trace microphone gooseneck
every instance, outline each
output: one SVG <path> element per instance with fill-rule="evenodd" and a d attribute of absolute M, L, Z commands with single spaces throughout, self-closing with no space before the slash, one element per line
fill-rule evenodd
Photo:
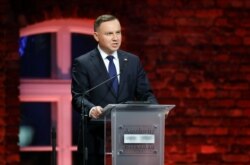
<path fill-rule="evenodd" d="M 84 92 L 83 96 L 85 96 L 90 93 L 90 92 L 94 90 L 100 86 L 102 86 L 102 85 L 107 83 L 108 82 L 121 75 L 123 71 L 123 69 L 121 69 L 119 74 L 117 74 L 107 79 L 99 84 L 98 84 L 95 86 L 91 88 Z M 126 59 L 125 57 L 123 60 L 125 67 L 127 65 L 128 61 L 127 57 Z"/>
<path fill-rule="evenodd" d="M 101 86 L 106 83 L 119 76 L 121 73 L 120 73 L 116 75 L 107 79 L 99 84 L 95 86 L 84 92 L 83 96 L 85 96 L 92 91 L 98 87 Z"/>

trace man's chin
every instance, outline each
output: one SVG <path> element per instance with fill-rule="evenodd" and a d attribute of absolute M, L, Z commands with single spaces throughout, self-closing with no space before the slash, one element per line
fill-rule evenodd
<path fill-rule="evenodd" d="M 111 47 L 113 48 L 109 50 L 113 52 L 114 52 L 118 50 L 120 48 L 118 47 Z"/>

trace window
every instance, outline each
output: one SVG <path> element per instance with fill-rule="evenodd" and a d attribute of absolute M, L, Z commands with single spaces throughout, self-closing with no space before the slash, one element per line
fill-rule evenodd
<path fill-rule="evenodd" d="M 21 112 L 21 120 L 19 137 L 21 156 L 21 164 L 34 164 L 39 165 L 50 164 L 51 160 L 51 153 L 52 149 L 50 136 L 52 127 L 56 128 L 57 136 L 57 165 L 66 165 L 77 164 L 74 155 L 76 148 L 80 115 L 72 111 L 71 104 L 71 83 L 71 67 L 72 59 L 96 47 L 96 43 L 92 37 L 93 29 L 93 20 L 85 19 L 64 19 L 62 20 L 50 20 L 26 27 L 20 31 L 20 46 L 19 50 L 21 58 L 21 79 L 20 90 Z"/>

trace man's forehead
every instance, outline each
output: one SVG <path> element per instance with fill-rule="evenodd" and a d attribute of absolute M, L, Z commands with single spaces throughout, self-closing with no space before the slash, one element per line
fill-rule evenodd
<path fill-rule="evenodd" d="M 114 32 L 121 31 L 121 27 L 119 25 L 115 26 L 111 26 L 105 25 L 104 26 L 100 26 L 97 30 L 97 31 L 108 32 Z"/>
<path fill-rule="evenodd" d="M 117 20 L 109 20 L 111 21 L 106 21 L 101 23 L 99 27 L 105 26 L 109 26 L 118 25 L 120 26 L 120 22 Z"/>

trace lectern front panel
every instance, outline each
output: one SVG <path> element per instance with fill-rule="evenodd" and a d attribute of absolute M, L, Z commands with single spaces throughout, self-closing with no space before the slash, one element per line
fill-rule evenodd
<path fill-rule="evenodd" d="M 105 123 L 106 143 L 106 154 L 111 152 L 110 157 L 112 163 L 106 159 L 106 165 L 164 165 L 164 144 L 165 124 L 166 106 L 135 105 L 117 105 L 119 106 L 114 106 L 109 115 L 107 115 Z"/>

